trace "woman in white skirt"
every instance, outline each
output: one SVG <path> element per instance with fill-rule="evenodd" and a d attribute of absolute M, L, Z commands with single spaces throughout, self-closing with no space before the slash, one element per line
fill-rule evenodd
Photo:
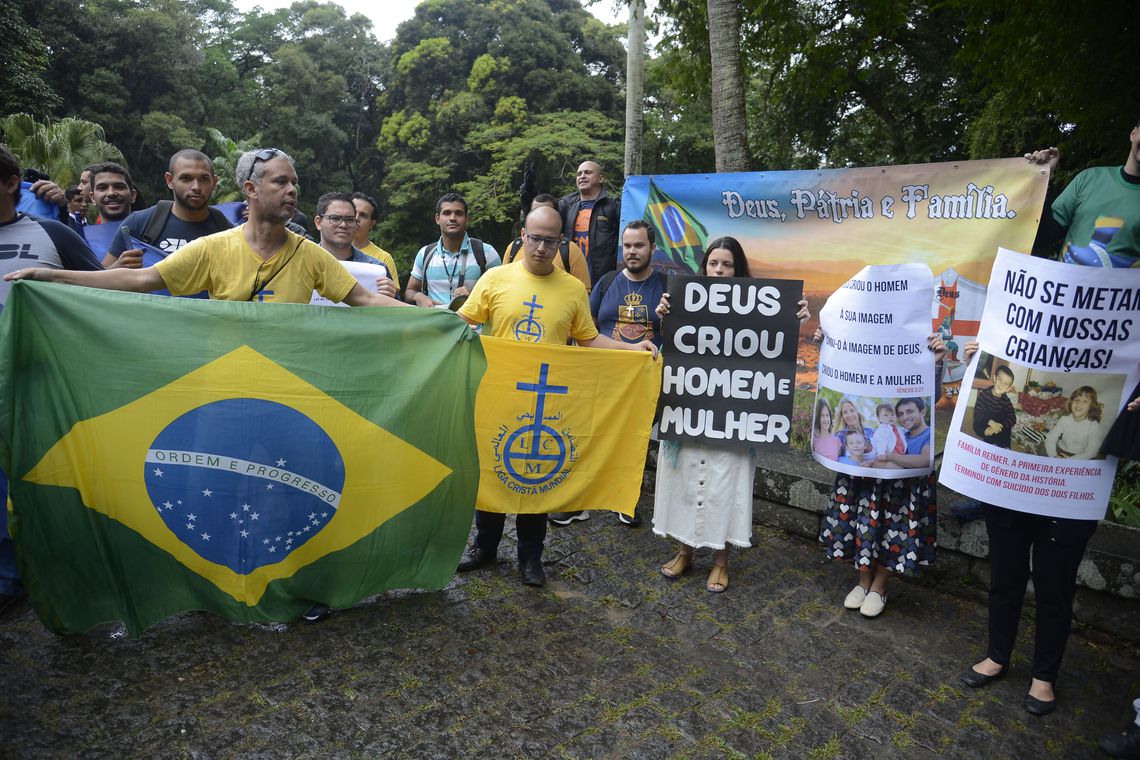
<path fill-rule="evenodd" d="M 661 443 L 657 465 L 653 527 L 656 534 L 673 538 L 681 542 L 676 555 L 660 569 L 667 578 L 679 578 L 691 565 L 695 548 L 715 549 L 713 565 L 706 583 L 707 590 L 716 593 L 725 591 L 729 584 L 727 568 L 729 546 L 750 547 L 756 453 L 754 449 L 669 440 Z M 746 257 L 740 243 L 732 237 L 720 237 L 708 243 L 698 274 L 713 277 L 749 277 L 749 271 Z M 810 317 L 806 300 L 800 300 L 798 316 L 802 322 Z M 669 311 L 667 293 L 657 308 L 658 315 L 664 317 Z"/>

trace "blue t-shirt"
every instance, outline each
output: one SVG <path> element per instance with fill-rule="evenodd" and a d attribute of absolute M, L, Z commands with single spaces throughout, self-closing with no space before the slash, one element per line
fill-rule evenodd
<path fill-rule="evenodd" d="M 218 226 L 211 216 L 202 221 L 193 222 L 185 221 L 177 217 L 172 210 L 157 240 L 151 244 L 166 255 L 173 253 L 194 240 L 227 229 Z M 156 207 L 151 207 L 140 211 L 133 212 L 124 219 L 122 224 L 129 229 L 131 236 L 141 240 L 154 212 Z M 106 251 L 117 256 L 130 248 L 125 235 L 116 235 Z"/>
<path fill-rule="evenodd" d="M 906 455 L 912 455 L 921 454 L 923 449 L 931 444 L 932 440 L 932 428 L 927 425 L 923 432 L 912 438 L 908 430 L 906 437 Z"/>
<path fill-rule="evenodd" d="M 665 278 L 655 272 L 641 282 L 633 282 L 622 272 L 618 272 L 606 288 L 595 287 L 591 293 L 590 302 L 591 312 L 598 326 L 599 333 L 618 341 L 626 343 L 636 343 L 646 340 L 652 341 L 659 348 L 662 343 L 660 320 L 656 313 L 656 308 L 665 289 Z"/>
<path fill-rule="evenodd" d="M 229 229 L 217 225 L 212 215 L 201 221 L 186 221 L 176 217 L 172 208 L 157 239 L 151 244 L 143 243 L 143 267 L 150 267 L 194 240 Z M 117 257 L 125 251 L 137 247 L 150 222 L 157 206 L 130 213 L 122 222 L 119 233 L 115 235 L 107 251 Z M 189 298 L 208 298 L 208 292 L 202 292 L 185 296 Z M 168 289 L 160 289 L 152 292 L 157 295 L 172 295 Z"/>

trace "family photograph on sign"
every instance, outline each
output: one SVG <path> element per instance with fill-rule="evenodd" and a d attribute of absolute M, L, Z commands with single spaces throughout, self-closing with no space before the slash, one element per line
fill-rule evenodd
<path fill-rule="evenodd" d="M 1105 458 L 1098 449 L 1108 430 L 1113 411 L 1119 407 L 1126 377 L 1122 374 L 1052 373 L 1023 366 L 984 352 L 979 352 L 978 363 L 967 399 L 960 430 L 964 434 L 991 445 L 1021 453 L 1052 458 L 1091 460 Z"/>

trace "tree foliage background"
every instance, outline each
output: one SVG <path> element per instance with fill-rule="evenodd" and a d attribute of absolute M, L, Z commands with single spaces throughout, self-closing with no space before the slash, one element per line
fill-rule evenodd
<path fill-rule="evenodd" d="M 402 259 L 438 233 L 432 221 L 435 197 L 456 187 L 471 200 L 475 233 L 500 246 L 513 234 L 523 162 L 533 162 L 539 191 L 572 191 L 574 167 L 587 156 L 603 162 L 612 191 L 620 191 L 624 116 L 624 29 L 596 21 L 576 0 L 425 0 L 389 43 L 375 41 L 368 20 L 326 2 L 299 0 L 285 10 L 238 12 L 230 0 L 0 0 L 0 67 L 5 73 L 0 116 L 26 112 L 41 120 L 77 117 L 103 126 L 106 141 L 118 148 L 148 200 L 167 195 L 161 179 L 170 153 L 191 146 L 231 163 L 238 147 L 256 143 L 284 148 L 297 158 L 304 205 L 328 190 L 360 190 L 379 197 L 382 207 L 378 241 Z M 1081 4 L 1079 12 L 1060 0 L 740 0 L 749 168 L 761 170 L 903 163 L 1017 155 L 1032 148 L 1058 144 L 1064 153 L 1061 182 L 1086 165 L 1121 163 L 1129 130 L 1140 116 L 1140 88 L 1130 86 L 1140 31 L 1129 3 L 1099 1 Z M 708 19 L 705 0 L 660 0 L 653 19 L 662 40 L 647 63 L 643 170 L 649 174 L 713 170 Z"/>

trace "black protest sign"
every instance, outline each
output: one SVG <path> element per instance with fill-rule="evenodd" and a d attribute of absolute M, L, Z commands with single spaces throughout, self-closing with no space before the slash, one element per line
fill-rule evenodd
<path fill-rule="evenodd" d="M 796 316 L 804 288 L 801 280 L 700 277 L 669 278 L 670 312 L 662 322 L 664 367 L 662 391 L 659 402 L 660 438 L 683 439 L 750 447 L 785 446 L 790 443 L 799 322 Z"/>

